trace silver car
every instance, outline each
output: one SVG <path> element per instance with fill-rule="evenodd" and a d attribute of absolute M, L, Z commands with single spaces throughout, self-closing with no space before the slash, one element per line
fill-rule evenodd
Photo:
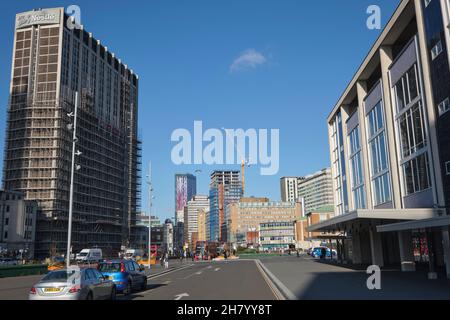
<path fill-rule="evenodd" d="M 110 299 L 114 300 L 116 297 L 116 288 L 113 282 L 107 279 L 97 270 L 92 268 L 80 269 L 76 268 L 72 269 L 68 269 L 53 271 L 49 273 L 30 289 L 29 296 L 29 300 L 93 300 Z"/>

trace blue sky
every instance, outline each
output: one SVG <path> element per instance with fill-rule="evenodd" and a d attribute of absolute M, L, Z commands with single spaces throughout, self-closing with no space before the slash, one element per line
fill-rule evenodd
<path fill-rule="evenodd" d="M 205 128 L 280 128 L 280 170 L 277 176 L 260 176 L 258 167 L 249 168 L 246 175 L 247 195 L 266 196 L 274 200 L 280 199 L 279 180 L 280 176 L 305 175 L 329 166 L 326 117 L 381 31 L 366 28 L 368 6 L 374 4 L 381 6 L 383 27 L 400 1 L 384 0 L 334 0 L 312 1 L 284 0 L 202 0 L 180 1 L 169 0 L 129 1 L 0 1 L 0 66 L 0 149 L 3 150 L 10 75 L 14 21 L 15 14 L 35 8 L 64 7 L 75 4 L 81 8 L 81 23 L 140 76 L 139 134 L 143 142 L 143 165 L 152 160 L 155 198 L 153 212 L 162 219 L 174 216 L 174 174 L 202 170 L 198 175 L 198 193 L 208 194 L 209 172 L 215 169 L 230 168 L 239 170 L 239 166 L 174 166 L 171 160 L 171 149 L 175 144 L 170 141 L 172 131 L 178 128 L 193 130 L 194 120 L 202 120 Z M 144 183 L 142 208 L 147 208 L 146 187 Z"/>

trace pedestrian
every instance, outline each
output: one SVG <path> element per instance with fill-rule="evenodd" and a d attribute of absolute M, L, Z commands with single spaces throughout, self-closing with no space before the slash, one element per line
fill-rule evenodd
<path fill-rule="evenodd" d="M 321 259 L 326 259 L 326 255 L 327 251 L 325 247 L 322 247 L 321 250 Z"/>
<path fill-rule="evenodd" d="M 169 257 L 167 252 L 164 256 L 164 263 L 165 269 L 168 269 L 169 267 Z"/>

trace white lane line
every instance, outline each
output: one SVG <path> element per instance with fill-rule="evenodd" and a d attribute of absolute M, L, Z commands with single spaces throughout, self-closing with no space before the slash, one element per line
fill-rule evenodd
<path fill-rule="evenodd" d="M 155 279 L 169 274 L 175 272 L 180 271 L 191 267 L 194 265 L 187 265 L 187 266 L 176 269 L 166 272 L 165 272 L 161 274 L 153 275 L 155 276 L 150 275 L 146 278 L 149 279 Z"/>
<path fill-rule="evenodd" d="M 222 269 L 220 268 L 216 268 L 214 271 L 216 272 Z"/>
<path fill-rule="evenodd" d="M 187 293 L 184 293 L 176 295 L 174 300 L 180 300 L 184 297 L 189 297 L 189 294 Z"/>

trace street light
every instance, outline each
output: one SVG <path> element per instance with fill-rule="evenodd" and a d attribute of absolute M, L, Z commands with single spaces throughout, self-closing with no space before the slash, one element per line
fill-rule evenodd
<path fill-rule="evenodd" d="M 152 183 L 151 178 L 152 180 L 151 173 L 151 162 L 149 162 L 149 171 L 147 176 L 148 192 L 148 204 L 149 216 L 148 229 L 149 227 L 148 234 L 148 264 L 149 270 L 151 267 L 151 219 L 152 203 L 152 199 L 155 199 L 152 195 L 153 190 Z"/>
<path fill-rule="evenodd" d="M 80 156 L 81 152 L 76 150 L 76 143 L 78 142 L 77 133 L 77 123 L 78 101 L 78 92 L 75 92 L 75 101 L 74 112 L 70 112 L 70 113 L 66 115 L 70 118 L 74 117 L 73 124 L 68 125 L 68 130 L 73 130 L 72 145 L 71 175 L 70 184 L 69 212 L 68 223 L 67 253 L 66 254 L 66 265 L 68 269 L 70 267 L 71 245 L 72 227 L 73 205 L 74 181 L 74 174 L 75 170 L 77 171 L 81 169 L 81 165 L 75 165 L 75 156 Z"/>

